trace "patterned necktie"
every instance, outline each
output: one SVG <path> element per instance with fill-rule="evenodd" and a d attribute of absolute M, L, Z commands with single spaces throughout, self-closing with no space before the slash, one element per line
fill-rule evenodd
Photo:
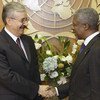
<path fill-rule="evenodd" d="M 80 53 L 86 48 L 84 47 L 86 47 L 84 43 L 82 43 L 80 50 L 79 54 Z"/>

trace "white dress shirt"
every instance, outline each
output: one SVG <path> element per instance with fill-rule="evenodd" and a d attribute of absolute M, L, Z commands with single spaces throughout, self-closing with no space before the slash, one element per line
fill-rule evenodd
<path fill-rule="evenodd" d="M 99 34 L 99 31 L 96 32 L 87 37 L 84 41 L 85 46 L 87 46 L 87 45 L 95 36 Z"/>

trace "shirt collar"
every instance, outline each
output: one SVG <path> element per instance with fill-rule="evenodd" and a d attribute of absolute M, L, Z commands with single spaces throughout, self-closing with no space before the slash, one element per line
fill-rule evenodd
<path fill-rule="evenodd" d="M 5 26 L 4 30 L 8 33 L 6 34 L 10 35 L 11 38 L 16 42 L 16 41 L 18 37 L 17 38 L 14 34 L 13 36 L 13 32 L 12 34 Z"/>
<path fill-rule="evenodd" d="M 97 35 L 99 34 L 99 31 L 96 32 L 86 38 L 84 42 L 85 46 Z"/>

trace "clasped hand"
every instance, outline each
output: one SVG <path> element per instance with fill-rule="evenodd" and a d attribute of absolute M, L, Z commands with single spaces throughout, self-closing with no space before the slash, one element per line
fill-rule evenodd
<path fill-rule="evenodd" d="M 39 88 L 38 94 L 42 96 L 43 97 L 48 98 L 52 98 L 50 97 L 56 96 L 56 91 L 54 87 L 47 85 L 40 85 Z"/>

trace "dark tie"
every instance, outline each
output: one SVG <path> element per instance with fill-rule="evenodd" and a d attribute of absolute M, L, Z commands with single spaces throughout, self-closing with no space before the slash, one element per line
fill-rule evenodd
<path fill-rule="evenodd" d="M 19 37 L 18 39 L 17 37 L 16 42 L 18 46 L 23 52 L 25 56 L 27 59 L 28 61 L 28 58 L 26 52 L 24 52 L 23 48 L 22 50 L 21 42 L 19 41 L 21 41 Z"/>
<path fill-rule="evenodd" d="M 80 50 L 79 54 L 80 53 L 86 48 L 84 47 L 86 47 L 84 43 L 82 43 Z"/>
<path fill-rule="evenodd" d="M 21 38 L 17 38 L 16 41 L 17 44 L 21 50 L 23 50 L 21 46 L 20 39 Z"/>

